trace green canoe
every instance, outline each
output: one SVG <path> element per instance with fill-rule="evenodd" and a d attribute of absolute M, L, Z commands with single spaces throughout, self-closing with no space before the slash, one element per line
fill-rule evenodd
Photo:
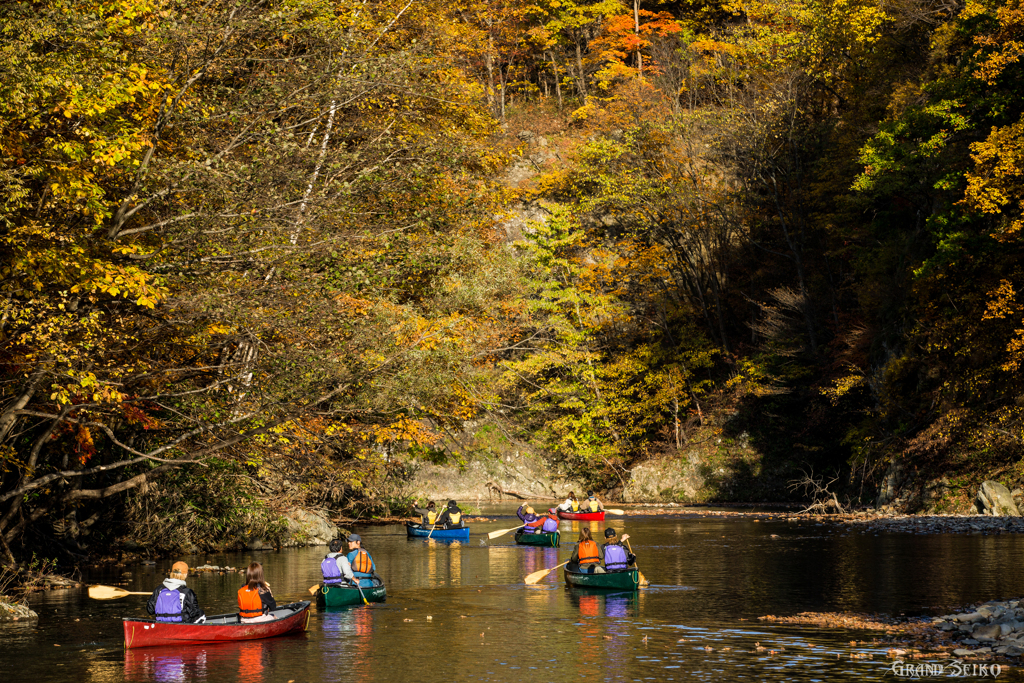
<path fill-rule="evenodd" d="M 559 531 L 548 533 L 544 533 L 528 534 L 520 532 L 516 532 L 515 537 L 515 542 L 520 545 L 525 545 L 547 547 L 559 547 L 560 539 Z"/>
<path fill-rule="evenodd" d="M 321 586 L 316 595 L 318 609 L 331 608 L 363 604 L 363 600 L 358 589 L 353 586 Z M 386 597 L 386 590 L 384 584 L 362 588 L 362 593 L 368 602 L 383 602 Z"/>
<path fill-rule="evenodd" d="M 639 570 L 635 568 L 624 571 L 591 574 L 571 571 L 568 564 L 564 571 L 566 584 L 575 587 L 621 591 L 626 590 L 630 591 L 637 590 L 639 586 Z M 579 566 L 572 565 L 574 570 Z"/>

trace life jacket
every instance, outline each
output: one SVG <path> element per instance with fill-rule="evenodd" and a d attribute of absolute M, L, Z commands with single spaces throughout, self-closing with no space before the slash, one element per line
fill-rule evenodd
<path fill-rule="evenodd" d="M 592 540 L 586 540 L 579 543 L 577 548 L 579 561 L 579 565 L 593 564 L 601 562 L 600 561 L 598 544 Z"/>
<path fill-rule="evenodd" d="M 587 502 L 588 502 L 592 512 L 599 512 L 599 504 L 597 500 L 593 498 L 589 498 Z"/>
<path fill-rule="evenodd" d="M 556 515 L 550 514 L 543 519 L 542 533 L 552 533 L 558 530 L 559 521 Z"/>
<path fill-rule="evenodd" d="M 329 556 L 324 558 L 321 564 L 321 570 L 323 577 L 323 584 L 331 586 L 347 583 L 342 573 L 336 557 Z"/>
<path fill-rule="evenodd" d="M 455 527 L 459 526 L 461 523 L 461 519 L 462 515 L 461 511 L 449 509 L 449 514 L 450 526 Z"/>
<path fill-rule="evenodd" d="M 572 512 L 579 512 L 580 506 L 578 500 L 573 499 L 571 503 Z"/>
<path fill-rule="evenodd" d="M 263 602 L 258 589 L 249 589 L 247 585 L 238 590 L 238 598 L 239 614 L 240 618 L 254 618 L 262 616 L 264 612 Z"/>
<path fill-rule="evenodd" d="M 173 589 L 163 588 L 158 595 L 155 607 L 155 620 L 159 622 L 178 623 L 183 621 L 182 613 L 183 595 L 179 590 Z"/>
<path fill-rule="evenodd" d="M 349 559 L 354 576 L 361 578 L 368 578 L 373 576 L 373 566 L 372 559 L 368 552 L 360 548 L 351 553 Z"/>
<path fill-rule="evenodd" d="M 535 533 L 541 533 L 541 527 L 544 523 L 544 518 L 539 517 L 535 517 L 535 519 L 526 522 L 524 530 L 528 533 L 534 534 Z"/>
<path fill-rule="evenodd" d="M 426 523 L 431 525 L 435 524 L 438 516 L 437 512 L 433 510 L 428 510 L 426 517 Z"/>
<path fill-rule="evenodd" d="M 606 543 L 604 547 L 604 560 L 606 569 L 613 571 L 628 569 L 628 559 L 626 549 L 617 543 Z"/>

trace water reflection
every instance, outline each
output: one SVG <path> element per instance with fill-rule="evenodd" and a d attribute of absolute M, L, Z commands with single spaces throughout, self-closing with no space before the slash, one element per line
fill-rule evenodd
<path fill-rule="evenodd" d="M 83 591 L 32 596 L 32 605 L 40 614 L 38 625 L 0 625 L 0 681 L 90 680 L 99 683 L 130 681 L 234 681 L 274 683 L 357 680 L 368 683 L 417 683 L 423 679 L 491 681 L 573 680 L 583 672 L 599 681 L 641 680 L 890 681 L 884 647 L 868 647 L 875 660 L 851 659 L 849 641 L 877 635 L 761 623 L 758 615 L 833 610 L 925 614 L 977 601 L 1018 596 L 1024 583 L 1024 566 L 1010 559 L 1024 555 L 1024 538 L 1016 536 L 927 536 L 866 534 L 808 524 L 716 518 L 611 518 L 606 522 L 562 522 L 563 549 L 518 546 L 509 537 L 481 543 L 487 532 L 512 527 L 510 516 L 475 525 L 469 543 L 409 540 L 402 526 L 359 529 L 388 587 L 388 602 L 313 614 L 305 636 L 244 643 L 123 651 L 121 617 L 144 614 L 145 596 L 106 602 L 89 601 Z M 582 527 L 600 539 L 608 525 L 628 532 L 644 573 L 654 585 L 638 592 L 608 593 L 566 588 L 560 569 L 535 586 L 523 585 L 523 576 L 567 560 Z M 254 559 L 261 562 L 280 602 L 308 598 L 307 588 L 317 580 L 323 548 L 261 553 L 205 554 L 183 558 L 191 565 L 243 566 Z M 229 574 L 200 574 L 188 580 L 208 614 L 233 612 L 241 577 Z M 150 591 L 171 564 L 169 559 L 152 568 L 133 567 L 124 588 Z M 122 568 L 90 577 L 96 583 L 118 583 Z M 773 657 L 754 649 L 755 641 L 780 653 Z M 1006 672 L 998 680 L 1014 680 L 1020 675 Z"/>

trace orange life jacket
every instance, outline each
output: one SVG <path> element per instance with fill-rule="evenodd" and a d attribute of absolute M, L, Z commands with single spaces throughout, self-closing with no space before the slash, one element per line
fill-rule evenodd
<path fill-rule="evenodd" d="M 600 562 L 599 553 L 599 549 L 597 543 L 592 540 L 586 540 L 578 544 L 578 551 L 579 565 L 582 565 Z"/>
<path fill-rule="evenodd" d="M 364 549 L 359 549 L 359 550 L 351 562 L 351 567 L 354 573 L 355 572 L 368 575 L 372 574 L 373 569 L 370 555 Z"/>
<path fill-rule="evenodd" d="M 253 618 L 260 617 L 264 613 L 262 600 L 258 589 L 249 590 L 248 586 L 244 586 L 238 590 L 238 596 L 239 616 L 242 618 Z"/>

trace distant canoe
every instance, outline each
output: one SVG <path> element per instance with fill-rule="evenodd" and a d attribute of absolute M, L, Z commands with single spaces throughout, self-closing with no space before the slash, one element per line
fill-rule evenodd
<path fill-rule="evenodd" d="M 468 541 L 470 536 L 470 528 L 447 529 L 435 528 L 431 531 L 430 527 L 409 522 L 407 524 L 407 533 L 409 537 L 420 537 L 424 538 L 429 537 L 433 539 L 444 540 L 461 540 Z"/>
<path fill-rule="evenodd" d="M 604 521 L 605 517 L 605 511 L 593 512 L 569 512 L 560 509 L 556 511 L 559 518 L 570 520 L 585 521 Z"/>
<path fill-rule="evenodd" d="M 639 586 L 639 570 L 635 568 L 624 571 L 591 574 L 570 571 L 568 564 L 564 571 L 565 580 L 567 585 L 575 587 L 594 589 L 615 590 L 619 591 L 626 590 L 637 590 Z"/>
<path fill-rule="evenodd" d="M 560 541 L 560 537 L 559 532 L 526 534 L 520 531 L 515 533 L 515 542 L 520 545 L 538 546 L 547 547 L 559 547 Z"/>
<path fill-rule="evenodd" d="M 169 645 L 185 645 L 262 639 L 305 631 L 308 620 L 310 601 L 302 601 L 281 606 L 270 613 L 277 618 L 273 621 L 254 623 L 241 623 L 237 613 L 208 617 L 204 623 L 180 623 L 158 622 L 152 619 L 123 618 L 125 649 Z"/>
<path fill-rule="evenodd" d="M 386 597 L 386 587 L 382 584 L 377 586 L 362 588 L 362 597 L 358 588 L 346 585 L 326 586 L 322 585 L 316 595 L 318 609 L 332 608 L 363 604 L 363 595 L 367 602 L 384 602 Z"/>

